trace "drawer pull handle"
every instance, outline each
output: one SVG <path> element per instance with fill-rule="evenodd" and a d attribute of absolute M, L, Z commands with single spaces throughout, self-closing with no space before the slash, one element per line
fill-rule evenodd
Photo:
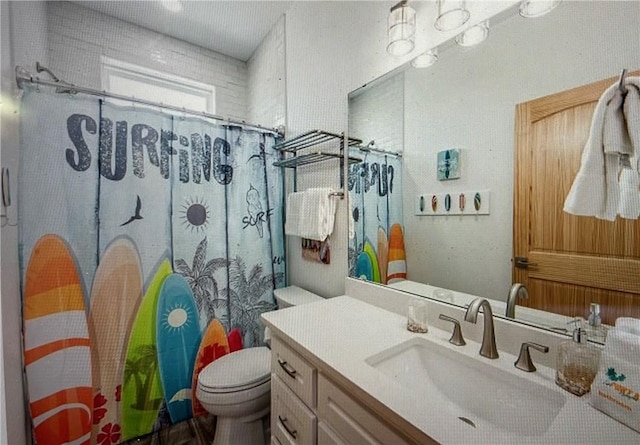
<path fill-rule="evenodd" d="M 286 421 L 287 423 L 287 419 L 285 416 L 284 418 L 279 415 L 278 414 L 278 418 L 280 422 L 284 428 L 291 437 L 295 439 L 297 438 L 297 430 L 292 430 L 287 426 Z"/>
<path fill-rule="evenodd" d="M 285 361 L 278 359 L 278 363 L 282 369 L 286 372 L 286 374 L 295 379 L 296 370 L 293 368 Z"/>

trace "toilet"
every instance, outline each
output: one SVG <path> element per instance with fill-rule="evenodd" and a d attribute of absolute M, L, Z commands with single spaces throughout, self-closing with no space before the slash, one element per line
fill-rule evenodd
<path fill-rule="evenodd" d="M 219 358 L 204 368 L 198 376 L 196 396 L 207 412 L 218 417 L 213 445 L 264 445 L 268 442 L 262 420 L 270 413 L 271 363 L 271 353 L 268 347 L 255 347 L 239 350 Z M 273 290 L 279 309 L 322 300 L 322 297 L 295 286 Z M 268 333 L 265 331 L 265 339 L 268 344 Z"/>

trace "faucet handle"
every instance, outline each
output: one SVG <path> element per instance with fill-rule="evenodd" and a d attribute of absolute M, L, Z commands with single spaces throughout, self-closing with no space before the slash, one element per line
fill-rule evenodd
<path fill-rule="evenodd" d="M 530 355 L 529 348 L 532 348 L 544 353 L 548 353 L 549 348 L 546 346 L 531 342 L 522 343 L 518 359 L 514 364 L 515 367 L 526 372 L 533 372 L 537 370 L 533 363 Z"/>
<path fill-rule="evenodd" d="M 461 327 L 459 321 L 454 318 L 447 316 L 443 314 L 439 314 L 439 319 L 446 321 L 452 322 L 454 325 L 454 329 L 451 337 L 449 340 L 449 342 L 457 346 L 461 346 L 466 345 L 466 343 L 462 335 Z"/>

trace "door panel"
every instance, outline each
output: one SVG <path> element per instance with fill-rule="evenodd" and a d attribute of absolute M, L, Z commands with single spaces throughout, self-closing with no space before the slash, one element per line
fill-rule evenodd
<path fill-rule="evenodd" d="M 612 78 L 517 105 L 516 110 L 516 148 L 514 202 L 514 257 L 526 257 L 530 265 L 527 269 L 513 267 L 513 280 L 528 286 L 530 298 L 521 302 L 527 306 L 571 316 L 588 317 L 590 302 L 601 304 L 603 321 L 612 325 L 618 316 L 640 317 L 640 221 L 619 218 L 612 222 L 564 213 L 562 208 L 578 170 L 583 149 L 588 137 L 593 111 L 600 96 L 617 79 Z"/>

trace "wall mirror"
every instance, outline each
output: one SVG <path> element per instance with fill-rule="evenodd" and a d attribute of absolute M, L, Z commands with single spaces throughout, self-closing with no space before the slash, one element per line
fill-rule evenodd
<path fill-rule="evenodd" d="M 519 15 L 517 5 L 490 19 L 488 39 L 475 47 L 463 47 L 450 40 L 439 47 L 439 61 L 427 68 L 415 68 L 408 64 L 349 94 L 349 133 L 367 144 L 359 150 L 364 162 L 350 167 L 350 276 L 364 278 L 429 298 L 438 298 L 464 307 L 475 295 L 491 299 L 495 314 L 506 316 L 508 298 L 514 282 L 526 283 L 529 299 L 515 292 L 517 306 L 510 318 L 559 332 L 571 332 L 576 317 L 591 319 L 593 326 L 586 323 L 592 341 L 604 341 L 607 327 L 619 316 L 640 317 L 640 221 L 617 218 L 614 222 L 563 214 L 562 205 L 580 165 L 580 155 L 588 137 L 592 113 L 601 94 L 625 68 L 632 72 L 640 67 L 640 42 L 637 34 L 640 6 L 637 2 L 564 1 L 548 15 L 529 19 Z M 404 252 L 399 251 L 396 224 L 403 228 Z M 557 157 L 553 149 L 572 147 L 571 156 Z M 393 275 L 404 271 L 400 259 L 406 258 L 406 279 L 395 280 Z M 569 96 L 571 105 L 557 105 Z M 559 230 L 549 228 L 560 221 Z M 523 195 L 530 190 L 535 196 Z"/>

